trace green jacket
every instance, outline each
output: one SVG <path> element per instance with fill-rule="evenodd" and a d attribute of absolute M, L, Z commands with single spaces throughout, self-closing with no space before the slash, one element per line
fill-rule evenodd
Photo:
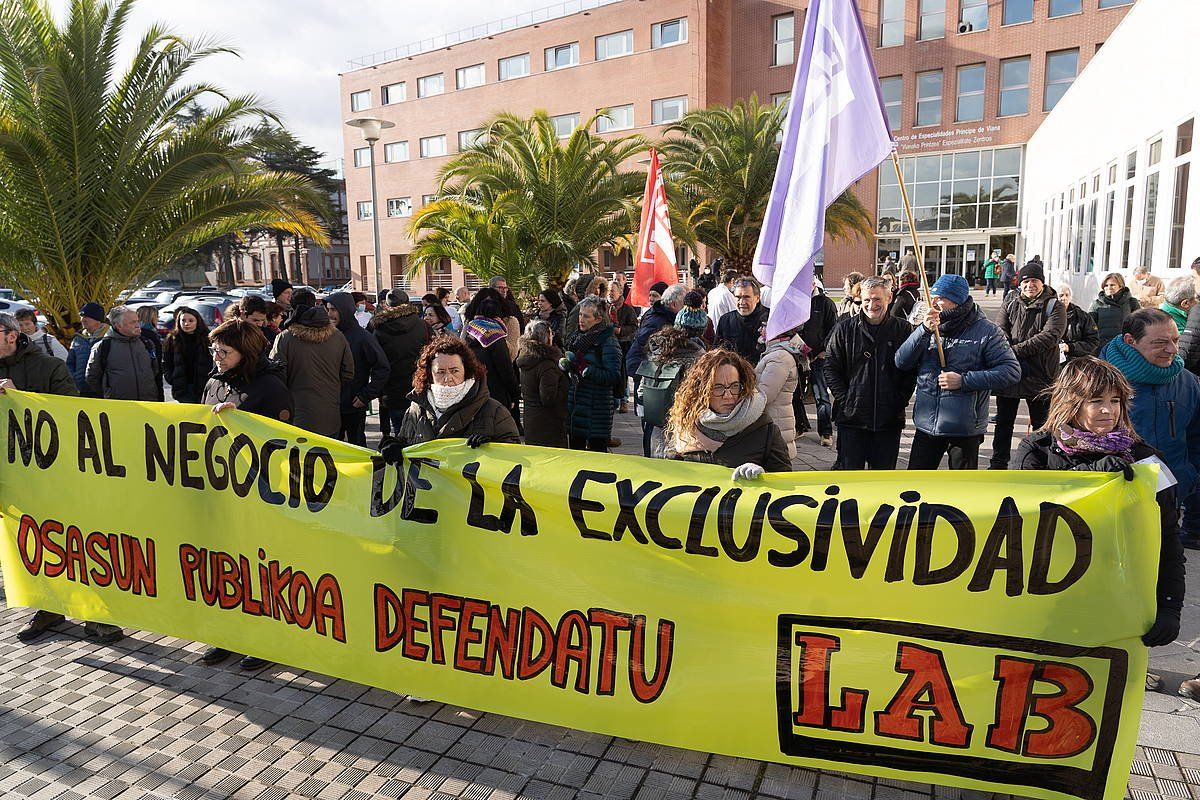
<path fill-rule="evenodd" d="M 32 344 L 26 335 L 22 334 L 18 337 L 16 350 L 12 355 L 0 359 L 0 377 L 12 380 L 16 389 L 47 394 L 78 396 L 79 390 L 64 361 L 48 354 L 41 348 Z"/>
<path fill-rule="evenodd" d="M 1188 312 L 1168 302 L 1163 302 L 1160 306 L 1160 310 L 1164 311 L 1170 315 L 1176 324 L 1179 333 L 1183 333 L 1186 327 Z"/>
<path fill-rule="evenodd" d="M 989 258 L 984 265 L 984 279 L 994 279 L 998 277 L 998 261 Z"/>

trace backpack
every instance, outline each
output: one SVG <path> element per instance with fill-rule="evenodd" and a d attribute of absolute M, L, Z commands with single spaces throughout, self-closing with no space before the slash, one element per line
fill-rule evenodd
<path fill-rule="evenodd" d="M 640 387 L 643 409 L 643 422 L 654 427 L 664 427 L 672 404 L 679 381 L 684 371 L 685 363 L 678 361 L 669 361 L 665 363 L 655 364 L 649 361 L 643 361 L 635 374 L 641 378 Z"/>

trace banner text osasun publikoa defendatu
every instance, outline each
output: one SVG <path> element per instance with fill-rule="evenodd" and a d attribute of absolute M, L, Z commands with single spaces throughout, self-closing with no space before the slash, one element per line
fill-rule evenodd
<path fill-rule="evenodd" d="M 204 406 L 92 401 L 9 392 L 3 396 L 3 572 L 9 602 L 196 640 L 362 683 L 507 715 L 702 751 L 1039 797 L 1120 798 L 1126 783 L 1142 701 L 1146 651 L 1138 639 L 1153 617 L 1159 532 L 1152 468 L 1139 468 L 1136 481 L 1105 473 L 968 472 L 790 473 L 735 484 L 728 468 L 529 447 L 436 442 L 409 449 L 399 468 L 357 448 L 237 411 L 216 416 Z"/>

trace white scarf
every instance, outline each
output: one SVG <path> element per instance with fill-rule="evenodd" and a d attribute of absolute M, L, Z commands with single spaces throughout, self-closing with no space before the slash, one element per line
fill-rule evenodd
<path fill-rule="evenodd" d="M 431 384 L 427 393 L 427 397 L 439 417 L 452 407 L 463 400 L 475 383 L 475 379 L 466 379 L 463 383 L 453 386 L 446 386 L 435 384 Z"/>

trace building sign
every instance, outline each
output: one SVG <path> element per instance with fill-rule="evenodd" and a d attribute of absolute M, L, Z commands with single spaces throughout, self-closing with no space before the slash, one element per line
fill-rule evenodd
<path fill-rule="evenodd" d="M 899 153 L 905 153 L 923 151 L 952 149 L 994 144 L 1002 126 L 994 124 L 972 127 L 953 127 L 927 131 L 921 131 L 908 135 L 896 137 Z"/>

